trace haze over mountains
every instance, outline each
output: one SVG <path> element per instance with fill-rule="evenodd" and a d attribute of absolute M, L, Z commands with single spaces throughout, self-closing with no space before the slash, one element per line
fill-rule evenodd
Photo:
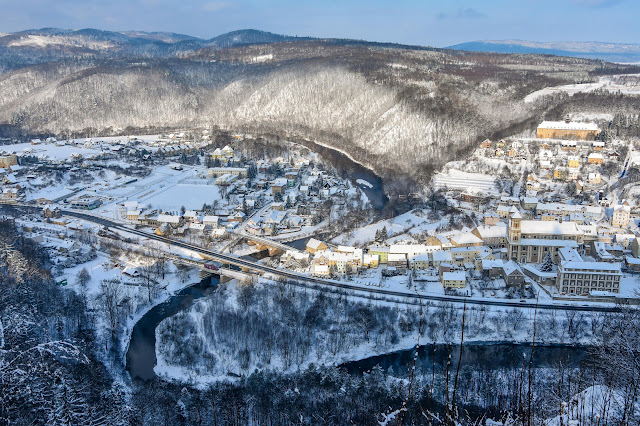
<path fill-rule="evenodd" d="M 579 57 L 590 59 L 600 59 L 612 62 L 631 63 L 636 62 L 640 62 L 640 44 L 611 43 L 597 42 L 541 42 L 518 40 L 485 40 L 481 41 L 473 41 L 449 46 L 449 48 L 458 50 L 484 52 L 507 53 L 536 54 L 547 54 L 559 56 Z"/>
<path fill-rule="evenodd" d="M 544 97 L 530 104 L 523 101 L 527 94 L 550 86 L 595 81 L 603 74 L 638 73 L 640 69 L 578 58 L 532 55 L 504 55 L 346 40 L 298 38 L 252 30 L 236 31 L 206 41 L 179 34 L 46 29 L 10 34 L 0 39 L 0 136 L 25 137 L 32 135 L 91 136 L 184 127 L 213 127 L 282 137 L 311 139 L 345 152 L 392 182 L 400 175 L 411 176 L 411 180 L 427 182 L 432 170 L 471 149 L 479 140 L 529 128 L 548 113 L 558 115 L 566 102 L 566 96 Z M 592 102 L 601 102 L 602 93 L 584 94 Z M 618 101 L 617 109 L 628 104 Z"/>

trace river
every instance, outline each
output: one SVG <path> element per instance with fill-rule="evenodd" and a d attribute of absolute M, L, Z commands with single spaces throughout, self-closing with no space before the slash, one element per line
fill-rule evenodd
<path fill-rule="evenodd" d="M 165 319 L 191 307 L 195 300 L 212 293 L 218 284 L 218 279 L 211 277 L 180 291 L 165 301 L 152 308 L 137 322 L 133 328 L 129 346 L 126 356 L 126 368 L 133 379 L 149 380 L 155 377 L 154 368 L 156 364 L 156 357 L 155 348 L 156 340 L 155 331 L 158 325 Z"/>

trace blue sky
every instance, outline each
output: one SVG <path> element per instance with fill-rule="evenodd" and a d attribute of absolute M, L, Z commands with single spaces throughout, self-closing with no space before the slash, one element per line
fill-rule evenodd
<path fill-rule="evenodd" d="M 0 32 L 13 32 L 26 29 L 47 27 L 70 28 L 94 28 L 115 30 L 168 31 L 208 38 L 233 30 L 251 28 L 290 35 L 328 37 L 340 37 L 441 47 L 467 41 L 516 39 L 542 41 L 596 41 L 640 43 L 640 2 L 636 0 L 456 0 L 442 1 L 420 0 L 271 0 L 4 0 L 0 0 Z"/>

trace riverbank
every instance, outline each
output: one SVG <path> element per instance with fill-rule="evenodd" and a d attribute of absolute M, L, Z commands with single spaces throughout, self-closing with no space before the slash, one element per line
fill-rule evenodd
<path fill-rule="evenodd" d="M 398 364 L 394 359 L 407 359 L 419 341 L 422 348 L 431 347 L 434 343 L 443 350 L 450 344 L 460 344 L 462 311 L 447 304 L 424 306 L 421 320 L 418 307 L 401 307 L 397 304 L 381 302 L 364 303 L 339 296 L 327 296 L 294 289 L 261 279 L 255 290 L 249 290 L 234 283 L 226 285 L 211 298 L 202 299 L 188 309 L 162 322 L 156 331 L 157 375 L 165 380 L 204 388 L 218 382 L 234 382 L 257 371 L 269 371 L 286 374 L 304 370 L 312 366 L 336 366 L 359 362 L 366 365 L 372 360 L 379 360 L 383 365 Z M 488 309 L 484 308 L 467 308 L 464 345 L 471 347 L 491 346 L 517 348 L 531 344 L 533 332 L 533 316 L 517 309 Z M 578 318 L 572 313 L 538 312 L 536 345 L 540 348 L 565 348 L 569 352 L 582 350 L 597 338 L 597 329 L 602 323 L 595 324 L 596 334 L 587 329 L 596 316 L 580 316 L 580 330 L 575 328 Z M 554 349 L 540 349 L 542 354 L 552 353 Z M 514 360 L 522 362 L 519 354 Z"/>

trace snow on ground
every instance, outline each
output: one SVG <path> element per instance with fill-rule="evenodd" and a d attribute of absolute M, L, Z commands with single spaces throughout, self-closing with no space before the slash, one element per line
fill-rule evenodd
<path fill-rule="evenodd" d="M 141 198 L 141 201 L 156 208 L 166 211 L 173 211 L 178 210 L 183 206 L 187 209 L 198 209 L 202 207 L 203 203 L 210 203 L 214 200 L 220 200 L 220 194 L 219 189 L 216 185 L 198 184 L 178 184 L 167 189 L 154 191 L 150 196 Z"/>
<path fill-rule="evenodd" d="M 369 188 L 373 188 L 373 185 L 367 181 L 363 179 L 357 179 L 356 182 L 357 184 L 365 186 Z"/>
<path fill-rule="evenodd" d="M 340 235 L 332 240 L 333 244 L 354 245 L 360 245 L 372 242 L 375 240 L 376 231 L 386 228 L 389 236 L 401 235 L 408 233 L 415 234 L 437 229 L 441 222 L 430 222 L 425 213 L 418 210 L 413 210 L 399 216 L 362 227 L 350 233 Z"/>
<path fill-rule="evenodd" d="M 434 176 L 433 181 L 433 188 L 438 189 L 445 188 L 462 190 L 467 192 L 476 193 L 493 194 L 500 195 L 495 187 L 495 177 L 491 175 L 476 173 L 469 173 L 454 169 L 450 169 L 445 173 L 439 173 Z"/>
<path fill-rule="evenodd" d="M 601 89 L 613 92 L 619 92 L 632 95 L 640 95 L 640 85 L 636 82 L 624 83 L 614 76 L 610 77 L 599 77 L 599 81 L 594 83 L 585 83 L 564 85 L 552 87 L 548 87 L 531 93 L 524 98 L 525 103 L 530 103 L 543 96 L 551 95 L 559 93 L 566 93 L 571 96 L 577 93 L 586 92 L 591 92 L 598 89 Z"/>
<path fill-rule="evenodd" d="M 72 153 L 78 153 L 83 155 L 83 157 L 88 158 L 94 157 L 102 154 L 102 150 L 98 148 L 86 148 L 82 146 L 58 146 L 52 143 L 36 145 L 32 145 L 29 143 L 19 143 L 21 144 L 4 145 L 0 147 L 0 150 L 8 152 L 13 152 L 20 154 L 31 155 L 35 157 L 45 157 L 54 160 L 66 160 L 70 158 Z"/>
<path fill-rule="evenodd" d="M 563 413 L 560 415 L 544 422 L 545 426 L 552 426 L 590 424 L 616 424 L 623 419 L 623 414 L 625 410 L 625 399 L 623 394 L 619 391 L 615 390 L 603 385 L 595 385 L 587 388 L 573 397 L 569 402 L 563 404 Z M 640 407 L 636 403 L 633 415 L 637 416 L 640 411 Z"/>

